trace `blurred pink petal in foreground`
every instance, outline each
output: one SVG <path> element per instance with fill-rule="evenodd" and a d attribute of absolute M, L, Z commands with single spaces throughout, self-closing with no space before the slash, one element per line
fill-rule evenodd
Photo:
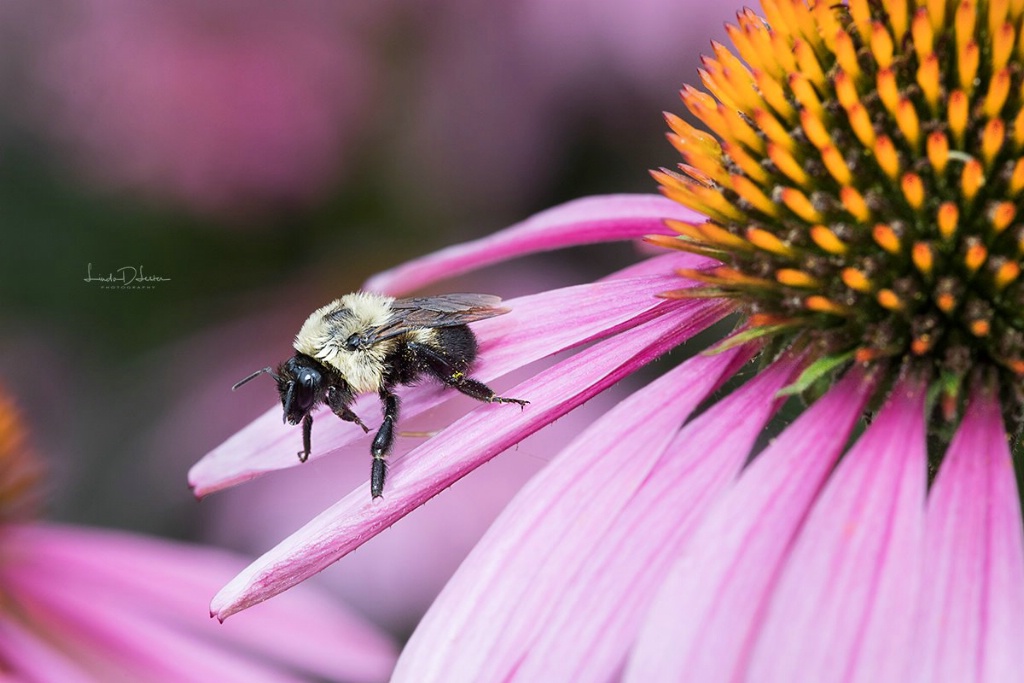
<path fill-rule="evenodd" d="M 81 169 L 99 182 L 181 202 L 203 211 L 234 210 L 315 199 L 345 166 L 348 149 L 360 127 L 371 79 L 368 60 L 356 27 L 346 28 L 344 14 L 321 3 L 260 4 L 139 2 L 127 0 L 80 0 L 55 17 L 42 48 L 36 77 L 46 90 L 35 119 L 50 127 L 51 134 L 69 144 Z"/>
<path fill-rule="evenodd" d="M 0 664 L 29 680 L 107 680 L 186 681 L 229 680 L 262 681 L 307 680 L 325 676 L 333 680 L 378 681 L 386 678 L 394 660 L 393 644 L 372 627 L 313 590 L 295 593 L 222 626 L 206 616 L 206 596 L 241 566 L 238 557 L 225 552 L 124 533 L 35 523 L 9 526 L 0 531 L 0 579 L 4 599 L 0 614 Z"/>
<path fill-rule="evenodd" d="M 295 681 L 323 679 L 372 682 L 386 679 L 396 656 L 390 639 L 310 587 L 222 626 L 208 617 L 205 605 L 209 593 L 241 567 L 240 558 L 226 552 L 126 533 L 48 524 L 27 519 L 40 470 L 28 448 L 10 402 L 0 396 L 0 669 L 17 680 L 74 682 L 81 681 Z"/>

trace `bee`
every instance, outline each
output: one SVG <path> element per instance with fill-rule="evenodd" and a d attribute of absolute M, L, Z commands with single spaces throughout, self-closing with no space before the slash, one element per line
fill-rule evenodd
<path fill-rule="evenodd" d="M 233 391 L 262 374 L 268 374 L 276 381 L 286 424 L 302 425 L 303 449 L 297 453 L 300 461 L 305 462 L 311 453 L 312 410 L 325 403 L 337 417 L 371 431 L 349 406 L 358 395 L 375 391 L 381 399 L 383 420 L 371 444 L 371 497 L 382 497 L 386 475 L 386 458 L 394 445 L 399 409 L 395 386 L 412 384 L 425 375 L 482 402 L 528 405 L 526 400 L 498 396 L 490 387 L 468 375 L 477 356 L 477 339 L 467 324 L 507 313 L 499 297 L 480 294 L 452 294 L 430 297 L 399 299 L 371 292 L 353 292 L 311 313 L 294 339 L 295 355 L 277 366 L 260 369 L 232 386 Z"/>

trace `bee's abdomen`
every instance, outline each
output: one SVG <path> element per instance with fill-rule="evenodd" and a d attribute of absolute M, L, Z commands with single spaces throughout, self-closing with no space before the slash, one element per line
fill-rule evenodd
<path fill-rule="evenodd" d="M 442 356 L 454 370 L 463 373 L 468 373 L 477 355 L 477 343 L 473 332 L 465 325 L 438 328 L 422 329 L 408 333 L 401 341 L 400 357 L 402 362 L 390 364 L 387 385 L 415 383 L 427 368 L 429 361 L 423 355 L 424 350 L 429 349 L 432 356 Z"/>
<path fill-rule="evenodd" d="M 434 331 L 438 337 L 434 346 L 439 348 L 459 370 L 465 371 L 470 368 L 477 356 L 477 342 L 474 334 L 467 325 L 460 325 L 450 327 L 438 328 Z"/>

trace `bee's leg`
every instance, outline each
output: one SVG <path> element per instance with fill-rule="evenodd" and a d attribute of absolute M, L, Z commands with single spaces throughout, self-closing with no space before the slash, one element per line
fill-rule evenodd
<path fill-rule="evenodd" d="M 352 422 L 362 428 L 365 433 L 369 433 L 369 429 L 355 413 L 348 407 L 348 403 L 353 399 L 351 392 L 345 392 L 332 385 L 328 387 L 327 391 L 326 402 L 336 416 L 345 421 Z"/>
<path fill-rule="evenodd" d="M 382 496 L 386 474 L 386 458 L 394 444 L 395 434 L 395 424 L 398 418 L 398 409 L 399 405 L 397 396 L 386 389 L 381 389 L 380 394 L 383 410 L 383 421 L 373 441 L 371 448 L 371 453 L 373 457 L 371 473 L 371 494 L 374 499 Z"/>
<path fill-rule="evenodd" d="M 311 430 L 313 422 L 312 414 L 308 413 L 303 417 L 302 423 L 303 443 L 303 450 L 297 454 L 301 463 L 306 463 L 311 452 Z"/>
<path fill-rule="evenodd" d="M 358 425 L 365 433 L 369 433 L 370 429 L 362 421 L 353 411 L 346 407 L 339 411 L 335 411 L 335 414 L 344 421 L 352 422 Z"/>
<path fill-rule="evenodd" d="M 514 403 L 524 407 L 529 401 L 521 399 L 501 397 L 485 384 L 469 377 L 446 357 L 431 347 L 414 342 L 408 342 L 407 347 L 417 358 L 425 370 L 446 385 L 480 401 L 496 403 Z"/>

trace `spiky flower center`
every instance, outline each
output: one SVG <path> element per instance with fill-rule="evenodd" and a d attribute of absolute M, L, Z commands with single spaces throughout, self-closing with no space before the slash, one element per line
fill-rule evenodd
<path fill-rule="evenodd" d="M 681 94 L 687 108 L 713 135 L 670 115 L 671 141 L 685 158 L 679 172 L 664 170 L 654 173 L 665 194 L 709 218 L 702 224 L 672 223 L 681 236 L 660 243 L 717 258 L 721 266 L 685 273 L 703 284 L 705 293 L 734 297 L 747 316 L 747 332 L 810 338 L 821 357 L 922 366 L 954 404 L 968 378 L 980 368 L 995 370 L 1007 405 L 1020 408 L 1024 370 L 1024 223 L 1021 219 L 1024 183 L 1024 41 L 1021 37 L 1024 0 L 850 0 L 844 4 L 828 0 L 762 0 L 765 18 L 745 9 L 728 31 L 738 56 L 716 42 L 699 75 L 709 94 L 687 86 Z"/>

